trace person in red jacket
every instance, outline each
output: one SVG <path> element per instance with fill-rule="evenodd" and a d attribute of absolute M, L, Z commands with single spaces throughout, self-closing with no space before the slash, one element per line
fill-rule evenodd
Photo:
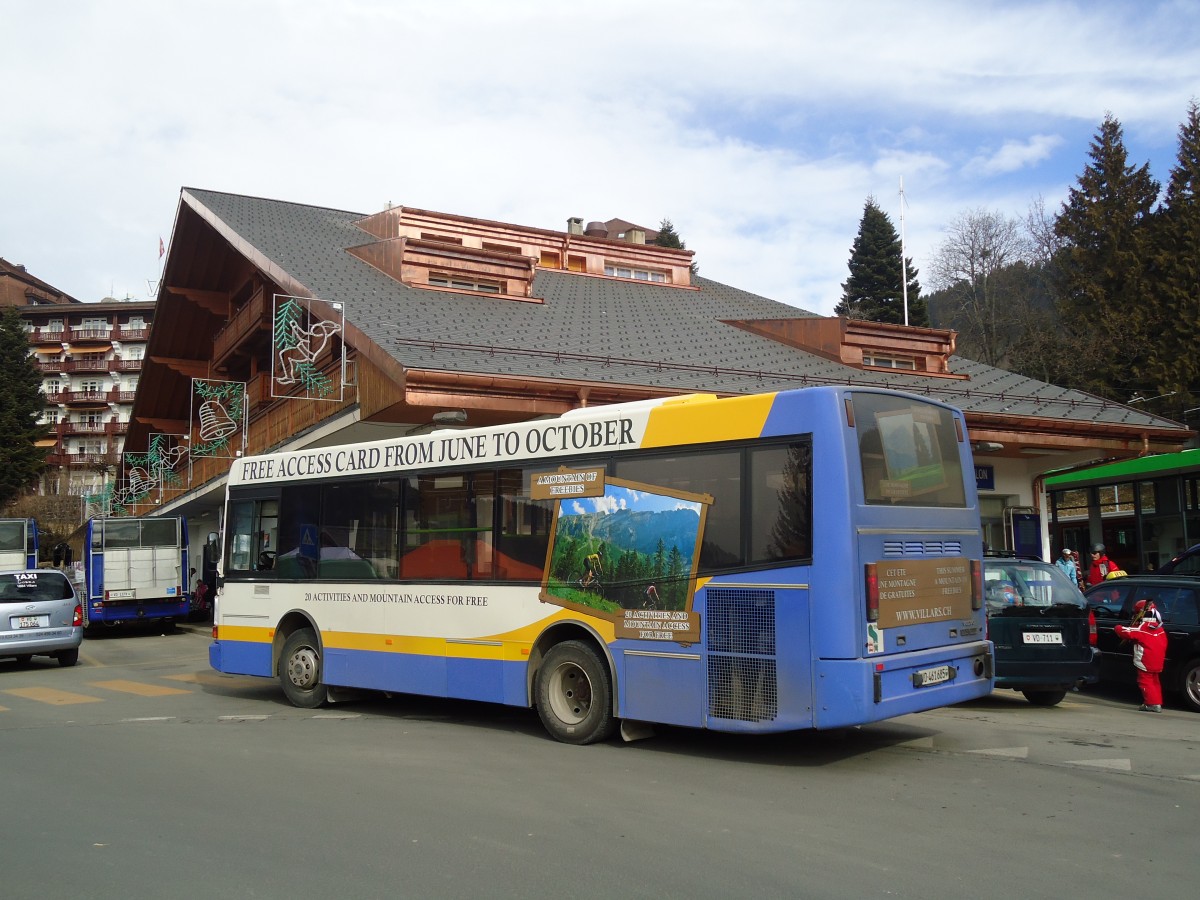
<path fill-rule="evenodd" d="M 1097 543 L 1091 548 L 1091 559 L 1086 576 L 1087 587 L 1101 583 L 1106 579 L 1109 573 L 1121 568 L 1105 555 L 1105 548 L 1103 544 Z"/>
<path fill-rule="evenodd" d="M 1162 712 L 1162 695 L 1160 677 L 1164 664 L 1167 647 L 1167 638 L 1160 615 L 1150 599 L 1141 599 L 1135 603 L 1133 617 L 1129 626 L 1117 625 L 1114 630 L 1117 635 L 1134 642 L 1133 659 L 1137 672 L 1137 682 L 1145 702 L 1138 708 L 1143 711 Z"/>

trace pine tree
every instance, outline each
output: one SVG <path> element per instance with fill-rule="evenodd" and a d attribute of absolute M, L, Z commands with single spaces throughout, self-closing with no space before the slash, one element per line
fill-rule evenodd
<path fill-rule="evenodd" d="M 29 356 L 29 341 L 20 316 L 14 307 L 6 307 L 0 315 L 0 381 L 5 387 L 0 393 L 0 433 L 5 437 L 0 443 L 0 507 L 6 507 L 37 479 L 45 464 L 45 451 L 35 444 L 45 431 L 45 426 L 37 424 L 45 401 L 40 392 L 42 377 Z"/>
<path fill-rule="evenodd" d="M 1145 388 L 1140 373 L 1147 360 L 1141 350 L 1147 346 L 1156 303 L 1147 281 L 1147 259 L 1150 248 L 1150 224 L 1160 185 L 1151 177 L 1147 163 L 1138 168 L 1128 165 L 1121 124 L 1110 114 L 1106 116 L 1089 150 L 1090 160 L 1055 221 L 1055 233 L 1065 242 L 1055 261 L 1060 275 L 1059 315 L 1078 341 L 1078 351 L 1101 361 L 1082 384 L 1074 385 L 1108 397 L 1124 399 Z"/>
<path fill-rule="evenodd" d="M 686 244 L 675 230 L 673 224 L 670 219 L 665 218 L 661 220 L 658 232 L 653 243 L 657 246 L 662 247 L 686 250 Z M 698 270 L 696 262 L 692 262 L 689 268 L 692 275 L 696 274 Z"/>
<path fill-rule="evenodd" d="M 1147 396 L 1174 395 L 1163 399 L 1154 409 L 1181 419 L 1183 411 L 1200 404 L 1200 360 L 1195 352 L 1195 337 L 1200 326 L 1200 161 L 1200 107 L 1194 99 L 1189 105 L 1186 121 L 1180 126 L 1177 159 L 1169 178 L 1163 207 L 1155 222 L 1150 279 L 1156 302 L 1157 317 L 1151 324 L 1146 360 L 1142 373 L 1146 381 Z"/>
<path fill-rule="evenodd" d="M 835 308 L 835 314 L 872 321 L 899 324 L 905 323 L 900 238 L 890 219 L 872 197 L 868 197 L 848 263 L 850 276 L 843 286 L 843 297 Z M 908 279 L 907 293 L 908 325 L 928 326 L 929 322 L 925 301 L 921 296 L 917 272 L 910 258 L 904 258 Z"/>

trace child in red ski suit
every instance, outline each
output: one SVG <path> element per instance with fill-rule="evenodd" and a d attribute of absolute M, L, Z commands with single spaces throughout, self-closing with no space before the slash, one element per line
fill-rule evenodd
<path fill-rule="evenodd" d="M 1159 676 L 1163 669 L 1167 647 L 1167 638 L 1160 615 L 1150 599 L 1142 599 L 1135 603 L 1133 617 L 1129 626 L 1117 625 L 1114 630 L 1118 636 L 1134 642 L 1133 659 L 1137 672 L 1137 682 L 1143 696 L 1143 703 L 1138 709 L 1145 711 L 1162 712 L 1162 694 Z"/>

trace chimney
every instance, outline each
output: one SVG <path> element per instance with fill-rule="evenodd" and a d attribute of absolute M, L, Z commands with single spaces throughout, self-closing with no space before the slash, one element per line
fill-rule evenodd
<path fill-rule="evenodd" d="M 608 230 L 606 224 L 601 221 L 593 221 L 588 223 L 584 233 L 587 236 L 597 238 L 608 238 Z"/>
<path fill-rule="evenodd" d="M 570 217 L 567 221 L 567 233 L 573 235 L 583 235 L 583 219 L 580 217 Z"/>
<path fill-rule="evenodd" d="M 631 243 L 644 245 L 646 242 L 646 233 L 644 229 L 638 228 L 630 228 L 626 233 L 626 240 Z"/>

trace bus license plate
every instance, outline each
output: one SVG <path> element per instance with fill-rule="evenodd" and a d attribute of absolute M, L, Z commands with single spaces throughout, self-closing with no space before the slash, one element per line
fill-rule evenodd
<path fill-rule="evenodd" d="M 1023 642 L 1026 644 L 1055 644 L 1062 645 L 1064 641 L 1060 632 L 1027 632 L 1023 634 Z"/>
<path fill-rule="evenodd" d="M 916 671 L 913 675 L 913 683 L 915 687 L 923 687 L 946 682 L 950 680 L 951 676 L 951 669 L 949 665 L 943 665 L 927 669 Z"/>
<path fill-rule="evenodd" d="M 48 616 L 25 616 L 13 617 L 10 626 L 19 629 L 47 627 L 49 617 Z"/>
<path fill-rule="evenodd" d="M 135 589 L 120 589 L 118 590 L 112 590 L 107 592 L 107 598 L 115 600 L 118 599 L 133 599 L 135 595 Z"/>

